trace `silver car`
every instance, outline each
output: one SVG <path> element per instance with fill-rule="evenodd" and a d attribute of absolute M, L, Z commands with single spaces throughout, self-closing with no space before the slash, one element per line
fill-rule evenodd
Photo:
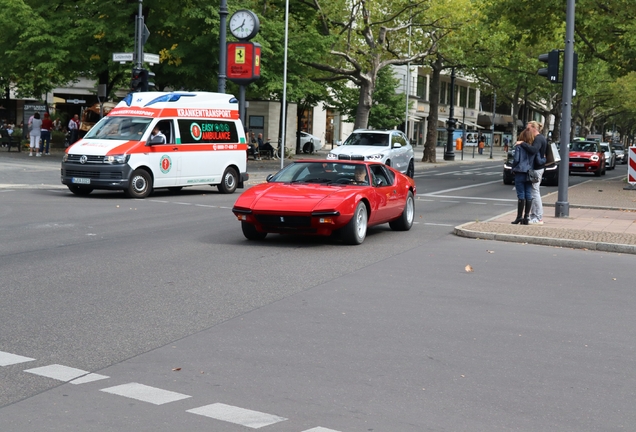
<path fill-rule="evenodd" d="M 617 163 L 627 164 L 627 159 L 627 155 L 624 148 L 621 144 L 610 144 L 610 146 L 614 151 L 616 154 L 616 159 Z"/>
<path fill-rule="evenodd" d="M 354 131 L 345 141 L 327 155 L 327 159 L 336 160 L 361 160 L 380 161 L 388 165 L 412 178 L 414 175 L 414 151 L 405 134 L 398 130 L 373 130 L 359 129 Z"/>
<path fill-rule="evenodd" d="M 608 170 L 614 170 L 616 166 L 617 158 L 615 151 L 611 148 L 610 144 L 606 142 L 602 142 L 601 144 L 600 142 L 601 147 L 605 154 L 606 164 Z"/>

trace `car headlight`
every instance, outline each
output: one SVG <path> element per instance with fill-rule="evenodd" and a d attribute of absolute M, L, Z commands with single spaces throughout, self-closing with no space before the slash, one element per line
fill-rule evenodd
<path fill-rule="evenodd" d="M 590 160 L 595 162 L 599 160 L 599 156 L 597 155 L 592 155 L 590 158 Z"/>
<path fill-rule="evenodd" d="M 124 164 L 128 162 L 130 155 L 108 155 L 104 157 L 103 162 L 106 164 Z"/>
<path fill-rule="evenodd" d="M 332 153 L 328 153 L 327 155 L 327 159 L 330 160 L 334 160 L 338 158 L 338 156 L 337 155 Z"/>
<path fill-rule="evenodd" d="M 376 154 L 368 156 L 367 155 L 367 159 L 371 161 L 380 161 L 383 159 L 384 155 L 382 154 Z"/>
<path fill-rule="evenodd" d="M 63 155 L 62 162 L 67 162 L 68 160 L 68 153 L 66 153 Z"/>

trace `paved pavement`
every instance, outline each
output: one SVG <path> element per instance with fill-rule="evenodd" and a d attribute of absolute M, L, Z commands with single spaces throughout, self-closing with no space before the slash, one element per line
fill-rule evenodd
<path fill-rule="evenodd" d="M 624 190 L 628 185 L 623 178 L 610 178 L 586 182 L 570 187 L 568 191 L 569 218 L 555 218 L 554 205 L 557 200 L 557 191 L 543 196 L 544 212 L 544 225 L 513 225 L 509 222 L 515 218 L 516 210 L 508 212 L 488 220 L 471 222 L 455 227 L 454 233 L 459 236 L 471 238 L 536 244 L 552 246 L 636 254 L 636 190 Z M 416 152 L 416 172 L 437 167 L 441 165 L 471 163 L 498 160 L 503 162 L 505 154 L 501 149 L 493 149 L 492 160 L 487 147 L 483 155 L 473 154 L 471 149 L 467 149 L 462 158 L 461 152 L 456 152 L 454 161 L 443 161 L 443 148 L 437 147 L 437 164 L 421 163 L 422 147 L 417 147 Z M 251 175 L 247 185 L 263 182 L 268 174 L 274 173 L 280 169 L 281 162 L 277 159 L 255 161 L 251 157 L 248 161 L 248 171 Z M 293 155 L 292 160 L 307 158 L 325 158 L 331 147 L 327 146 L 313 155 Z M 16 158 L 28 158 L 28 153 L 6 153 L 2 151 L 0 155 Z M 51 158 L 61 158 L 62 150 L 54 150 Z M 288 164 L 291 160 L 285 160 L 284 165 Z"/>
<path fill-rule="evenodd" d="M 636 190 L 624 190 L 628 185 L 623 178 L 610 178 L 601 180 L 589 181 L 568 188 L 569 218 L 556 218 L 554 206 L 559 192 L 553 192 L 543 196 L 544 212 L 544 225 L 514 225 L 510 223 L 516 215 L 516 209 L 485 221 L 471 222 L 455 227 L 454 234 L 464 237 L 535 244 L 612 252 L 636 254 Z M 443 161 L 443 148 L 437 148 L 437 164 L 433 164 L 420 162 L 422 148 L 417 148 L 416 153 L 416 172 L 442 165 L 481 162 L 492 160 L 504 160 L 506 154 L 500 149 L 493 149 L 492 159 L 487 148 L 482 156 L 468 149 L 461 160 L 461 153 L 456 153 L 455 162 Z M 267 168 L 276 169 L 280 167 L 280 160 L 254 161 L 250 159 L 248 163 L 252 181 L 257 182 L 263 181 L 257 172 Z M 294 158 L 309 158 L 324 157 L 329 149 L 325 149 L 314 155 L 295 155 Z"/>

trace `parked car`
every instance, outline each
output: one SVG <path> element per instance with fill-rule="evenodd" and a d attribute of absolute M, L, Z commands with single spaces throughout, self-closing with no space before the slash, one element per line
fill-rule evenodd
<path fill-rule="evenodd" d="M 559 162 L 556 163 L 546 167 L 543 174 L 541 185 L 546 186 L 558 186 L 559 168 Z M 514 184 L 514 175 L 511 169 L 514 158 L 515 145 L 511 147 L 513 148 L 507 152 L 507 159 L 504 164 L 503 175 L 503 183 L 509 185 Z"/>
<path fill-rule="evenodd" d="M 333 150 L 327 155 L 327 159 L 332 160 L 361 160 L 381 162 L 412 178 L 414 174 L 414 152 L 412 146 L 404 133 L 398 130 L 373 130 L 359 129 L 354 131 L 343 143 Z"/>
<path fill-rule="evenodd" d="M 569 173 L 592 173 L 596 176 L 600 176 L 606 174 L 606 163 L 605 154 L 598 141 L 575 141 L 570 144 L 569 159 Z"/>
<path fill-rule="evenodd" d="M 317 151 L 321 149 L 323 145 L 319 138 L 306 132 L 300 131 L 300 147 L 305 154 L 312 154 Z"/>
<path fill-rule="evenodd" d="M 617 159 L 615 151 L 611 148 L 610 143 L 606 142 L 601 142 L 600 144 L 605 154 L 607 169 L 612 170 L 614 170 L 616 166 L 616 159 Z"/>
<path fill-rule="evenodd" d="M 270 233 L 328 236 L 337 232 L 346 244 L 360 245 L 365 239 L 368 227 L 388 223 L 393 230 L 406 231 L 412 227 L 414 219 L 414 197 L 417 189 L 414 180 L 379 162 L 337 160 L 301 160 L 288 165 L 276 174 L 268 177 L 267 182 L 251 187 L 238 198 L 232 210 L 240 222 L 244 236 L 249 240 L 262 240 Z"/>
<path fill-rule="evenodd" d="M 614 151 L 616 155 L 616 162 L 619 163 L 626 164 L 628 161 L 627 155 L 624 148 L 621 144 L 610 144 L 610 146 Z"/>

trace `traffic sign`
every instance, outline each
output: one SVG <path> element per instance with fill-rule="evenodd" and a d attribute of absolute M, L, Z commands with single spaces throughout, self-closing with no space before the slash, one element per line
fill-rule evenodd
<path fill-rule="evenodd" d="M 113 53 L 113 61 L 123 62 L 132 61 L 133 61 L 133 53 Z"/>
<path fill-rule="evenodd" d="M 144 53 L 143 56 L 143 61 L 147 63 L 153 64 L 157 64 L 160 63 L 160 56 L 157 54 Z"/>

